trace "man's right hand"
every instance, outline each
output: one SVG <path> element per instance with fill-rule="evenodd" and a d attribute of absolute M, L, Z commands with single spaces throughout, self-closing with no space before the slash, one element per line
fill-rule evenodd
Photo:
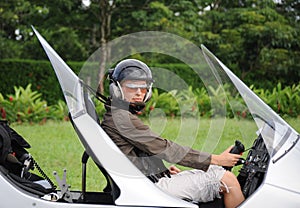
<path fill-rule="evenodd" d="M 238 161 L 241 156 L 242 155 L 234 154 L 230 153 L 230 149 L 231 150 L 233 146 L 229 146 L 224 152 L 219 155 L 214 155 L 214 153 L 211 157 L 211 164 L 222 166 L 233 167 Z"/>

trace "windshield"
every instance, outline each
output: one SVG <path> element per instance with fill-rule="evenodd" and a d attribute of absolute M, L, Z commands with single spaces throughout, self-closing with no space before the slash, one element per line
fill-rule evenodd
<path fill-rule="evenodd" d="M 173 58 L 178 62 L 186 64 L 193 73 L 200 78 L 199 85 L 205 86 L 206 90 L 210 97 L 211 112 L 218 115 L 217 119 L 211 119 L 211 122 L 207 137 L 204 143 L 202 150 L 213 153 L 222 136 L 227 117 L 227 101 L 230 105 L 231 111 L 235 111 L 242 106 L 253 119 L 257 127 L 257 134 L 261 134 L 264 140 L 270 156 L 283 155 L 279 152 L 288 139 L 296 140 L 298 133 L 293 129 L 252 91 L 220 61 L 209 51 L 203 46 L 200 48 L 187 40 L 172 34 L 160 32 L 148 32 L 150 31 L 131 34 L 114 40 L 109 43 L 103 48 L 98 49 L 89 59 L 82 68 L 79 75 L 83 81 L 96 91 L 99 86 L 99 77 L 103 77 L 104 72 L 99 73 L 99 69 L 104 68 L 106 71 L 112 68 L 122 59 L 132 56 L 144 57 L 147 63 L 151 62 L 151 58 L 166 55 Z M 196 102 L 198 97 L 189 90 L 189 84 L 170 69 L 165 67 L 150 66 L 155 81 L 153 87 L 162 91 L 168 92 L 176 99 L 180 113 L 189 114 L 189 123 L 182 120 L 177 138 L 173 141 L 189 146 L 193 145 L 198 132 L 201 118 L 199 109 L 190 110 L 190 104 Z M 189 92 L 192 99 L 187 102 L 181 97 L 174 95 L 179 91 Z M 195 127 L 190 131 L 186 131 L 190 125 Z M 243 132 L 243 125 L 237 131 Z M 253 141 L 254 137 L 245 139 Z M 231 96 L 228 96 L 228 91 L 230 91 Z"/>
<path fill-rule="evenodd" d="M 242 97 L 242 100 L 246 105 L 256 124 L 258 128 L 258 133 L 262 135 L 266 146 L 271 157 L 275 156 L 280 150 L 281 148 L 290 137 L 293 140 L 297 139 L 298 133 L 291 127 L 277 114 L 267 105 L 252 91 L 236 76 L 219 60 L 207 49 L 203 45 L 202 48 L 205 57 L 211 68 L 215 73 L 222 81 L 222 83 L 228 85 L 232 85 L 231 87 L 237 90 L 236 93 Z M 231 104 L 232 110 L 234 110 L 234 106 Z M 278 158 L 281 154 L 280 152 Z"/>

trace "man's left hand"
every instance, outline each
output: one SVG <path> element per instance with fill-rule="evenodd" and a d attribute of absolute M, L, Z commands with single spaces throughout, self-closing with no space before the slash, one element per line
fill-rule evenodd
<path fill-rule="evenodd" d="M 169 167 L 169 170 L 172 175 L 175 174 L 179 173 L 180 171 L 181 173 L 181 170 L 175 166 L 173 165 Z"/>

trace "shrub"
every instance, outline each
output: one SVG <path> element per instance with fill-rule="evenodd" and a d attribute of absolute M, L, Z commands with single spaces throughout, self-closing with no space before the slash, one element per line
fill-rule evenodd
<path fill-rule="evenodd" d="M 152 96 L 152 97 L 149 102 L 148 102 L 145 110 L 145 114 L 148 114 L 156 108 L 163 110 L 163 111 L 167 116 L 171 116 L 174 117 L 177 113 L 179 109 L 178 106 L 178 104 L 175 98 L 176 91 L 165 92 L 159 93 L 157 89 L 153 89 Z"/>
<path fill-rule="evenodd" d="M 283 89 L 281 83 L 278 83 L 276 87 L 274 87 L 272 91 L 268 90 L 261 89 L 257 89 L 252 86 L 251 87 L 252 90 L 261 97 L 261 99 L 269 105 L 274 111 L 282 116 L 287 117 L 287 116 L 291 117 L 295 117 L 299 116 L 300 108 L 300 84 L 297 85 L 293 84 L 292 86 L 288 86 L 284 88 Z"/>
<path fill-rule="evenodd" d="M 194 90 L 197 100 L 198 109 L 200 114 L 200 116 L 207 117 L 211 117 L 212 113 L 211 108 L 211 101 L 209 96 L 205 88 L 204 87 L 202 88 L 197 88 Z"/>
<path fill-rule="evenodd" d="M 53 105 L 50 109 L 51 109 L 49 113 L 49 118 L 50 118 L 54 120 L 67 121 L 69 120 L 68 113 L 68 108 L 65 101 L 59 100 L 58 100 L 57 104 Z"/>
<path fill-rule="evenodd" d="M 5 100 L 2 96 L 1 104 L 2 112 L 5 112 L 5 115 L 2 115 L 2 118 L 6 119 L 12 122 L 41 122 L 47 118 L 49 109 L 45 100 L 41 100 L 41 94 L 36 91 L 31 91 L 31 83 L 25 89 L 22 87 L 14 87 L 15 93 L 8 95 L 8 100 Z"/>
<path fill-rule="evenodd" d="M 229 86 L 224 86 L 224 88 L 220 88 L 215 89 L 211 87 L 205 88 L 198 88 L 194 89 L 190 86 L 188 89 L 179 91 L 175 90 L 159 93 L 159 89 L 153 89 L 152 97 L 146 105 L 143 115 L 148 116 L 151 112 L 151 116 L 158 116 L 164 114 L 170 117 L 180 116 L 185 117 L 195 116 L 210 117 L 225 116 L 231 118 L 235 117 L 242 118 L 247 118 L 251 116 L 242 98 L 231 91 Z M 56 104 L 48 106 L 46 101 L 41 99 L 42 95 L 36 91 L 32 91 L 30 83 L 26 88 L 20 87 L 14 87 L 15 94 L 9 94 L 4 97 L 0 92 L 0 115 L 2 119 L 6 119 L 12 122 L 44 122 L 48 119 L 55 120 L 69 120 L 68 115 L 68 109 L 66 103 L 59 99 Z M 298 117 L 300 110 L 300 85 L 294 85 L 283 88 L 280 82 L 272 91 L 263 89 L 257 89 L 251 86 L 252 90 L 276 112 L 282 116 L 287 117 Z M 104 103 L 94 100 L 96 110 L 101 119 L 105 111 Z"/>

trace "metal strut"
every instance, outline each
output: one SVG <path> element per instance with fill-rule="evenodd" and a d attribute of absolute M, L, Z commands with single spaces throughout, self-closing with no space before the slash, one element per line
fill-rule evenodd
<path fill-rule="evenodd" d="M 69 189 L 71 186 L 67 184 L 66 179 L 66 175 L 67 171 L 65 168 L 63 171 L 63 176 L 61 180 L 56 171 L 53 172 L 53 176 L 54 175 L 59 186 L 61 191 L 59 194 L 59 196 L 60 198 L 66 200 L 64 201 L 72 202 L 71 194 Z"/>

